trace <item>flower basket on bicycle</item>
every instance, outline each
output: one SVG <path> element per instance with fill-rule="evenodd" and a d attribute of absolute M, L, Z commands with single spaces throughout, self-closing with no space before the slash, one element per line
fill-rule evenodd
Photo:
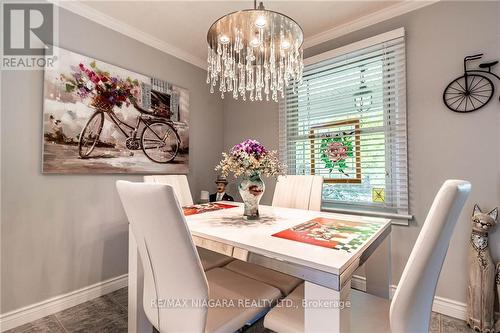
<path fill-rule="evenodd" d="M 97 95 L 93 97 L 91 102 L 90 104 L 96 109 L 104 111 L 109 111 L 113 109 L 114 105 L 107 100 L 106 99 L 106 98 L 100 95 Z"/>

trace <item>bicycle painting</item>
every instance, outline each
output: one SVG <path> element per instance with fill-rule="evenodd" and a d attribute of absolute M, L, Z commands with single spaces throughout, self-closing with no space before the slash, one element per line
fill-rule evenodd
<path fill-rule="evenodd" d="M 43 173 L 126 173 L 130 174 L 167 173 L 188 173 L 189 135 L 189 95 L 186 89 L 81 55 L 60 48 L 60 56 L 57 66 L 51 69 L 46 69 L 44 83 L 44 122 Z"/>

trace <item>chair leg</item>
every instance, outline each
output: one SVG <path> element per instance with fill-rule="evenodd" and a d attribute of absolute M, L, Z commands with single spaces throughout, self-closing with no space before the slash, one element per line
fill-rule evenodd
<path fill-rule="evenodd" d="M 327 332 L 346 333 L 350 332 L 350 301 L 351 297 L 350 293 L 351 285 L 350 279 L 345 284 L 340 291 L 338 291 L 305 281 L 304 297 L 305 295 L 304 321 L 305 325 L 304 330 L 305 333 L 312 332 Z"/>
<path fill-rule="evenodd" d="M 132 232 L 129 227 L 129 263 L 128 286 L 128 333 L 141 332 L 152 332 L 152 326 L 147 318 L 143 308 L 143 270 L 139 254 L 137 248 L 137 244 Z"/>

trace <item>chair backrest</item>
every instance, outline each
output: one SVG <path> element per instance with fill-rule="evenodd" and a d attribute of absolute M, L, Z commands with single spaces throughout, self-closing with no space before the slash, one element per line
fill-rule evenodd
<path fill-rule="evenodd" d="M 392 301 L 390 312 L 390 323 L 392 332 L 428 332 L 433 301 L 438 280 L 454 228 L 471 189 L 470 183 L 462 180 L 446 180 L 442 186 L 435 198 L 406 265 Z"/>
<path fill-rule="evenodd" d="M 118 181 L 116 185 L 132 231 L 136 240 L 144 274 L 144 290 L 143 305 L 145 313 L 154 327 L 161 332 L 204 332 L 206 322 L 207 308 L 201 306 L 169 307 L 168 301 L 196 300 L 202 304 L 208 300 L 208 284 L 197 252 L 180 206 L 170 185 L 159 184 L 133 183 L 125 181 Z"/>
<path fill-rule="evenodd" d="M 179 201 L 182 206 L 186 206 L 193 205 L 193 201 L 190 189 L 188 180 L 186 175 L 151 175 L 147 176 L 144 176 L 144 182 L 152 183 L 167 184 L 172 186 Z"/>
<path fill-rule="evenodd" d="M 295 208 L 313 210 L 319 211 L 321 209 L 322 195 L 323 177 L 311 175 L 288 175 L 286 176 L 279 176 L 275 189 L 272 204 L 272 206 L 291 208 Z"/>

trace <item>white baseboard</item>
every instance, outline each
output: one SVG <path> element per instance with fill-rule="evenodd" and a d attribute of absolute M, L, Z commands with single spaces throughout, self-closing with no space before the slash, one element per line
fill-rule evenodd
<path fill-rule="evenodd" d="M 433 311 L 442 314 L 455 318 L 463 320 L 466 320 L 467 312 L 467 307 L 466 303 L 460 302 L 443 297 L 435 296 L 433 304 Z M 366 278 L 358 275 L 354 275 L 351 281 L 351 287 L 359 290 L 366 291 Z M 390 285 L 390 297 L 392 298 L 395 292 L 397 285 Z"/>
<path fill-rule="evenodd" d="M 41 302 L 37 303 L 9 312 L 0 315 L 0 332 L 2 332 L 58 312 L 82 303 L 122 288 L 128 286 L 128 274 L 113 278 L 88 286 L 72 292 L 54 297 Z"/>

